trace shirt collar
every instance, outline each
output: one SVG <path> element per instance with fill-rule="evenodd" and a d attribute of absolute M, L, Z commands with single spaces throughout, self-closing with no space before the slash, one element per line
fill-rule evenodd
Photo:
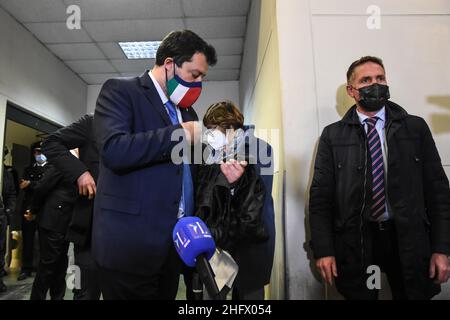
<path fill-rule="evenodd" d="M 384 105 L 380 110 L 375 116 L 375 117 L 379 118 L 379 122 L 380 120 L 383 124 L 385 121 L 385 115 L 386 111 Z M 356 109 L 356 111 L 358 115 L 359 119 L 361 123 L 361 124 L 365 124 L 365 120 L 370 117 L 360 112 Z"/>
<path fill-rule="evenodd" d="M 167 103 L 168 99 L 166 95 L 161 87 L 155 78 L 150 70 L 148 73 L 159 95 L 161 100 L 164 105 Z"/>

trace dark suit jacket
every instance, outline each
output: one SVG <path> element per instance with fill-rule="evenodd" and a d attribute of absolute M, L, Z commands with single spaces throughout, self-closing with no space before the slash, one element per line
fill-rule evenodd
<path fill-rule="evenodd" d="M 88 170 L 96 182 L 98 177 L 99 155 L 94 135 L 93 120 L 93 115 L 85 115 L 77 121 L 53 133 L 46 138 L 42 145 L 42 150 L 52 164 L 63 174 L 65 178 L 76 184 L 77 179 Z M 67 235 L 67 239 L 77 245 L 86 247 L 90 245 L 92 224 L 93 200 L 88 200 L 87 196 L 79 196 L 75 204 L 72 218 Z M 73 156 L 69 150 L 79 148 L 79 159 Z"/>
<path fill-rule="evenodd" d="M 172 244 L 172 230 L 177 221 L 177 216 L 182 188 L 182 164 L 177 165 L 172 162 L 170 157 L 172 149 L 179 141 L 172 141 L 171 136 L 175 129 L 182 129 L 181 125 L 173 125 L 147 71 L 141 77 L 108 80 L 103 86 L 98 98 L 94 118 L 94 125 L 100 153 L 100 162 L 97 195 L 95 199 L 92 241 L 93 256 L 101 267 L 137 274 L 147 275 L 159 272 Z M 190 121 L 198 119 L 194 109 L 182 109 L 183 121 Z"/>
<path fill-rule="evenodd" d="M 37 214 L 37 222 L 40 227 L 54 232 L 65 233 L 67 232 L 68 225 L 71 219 L 73 210 L 73 206 L 77 195 L 75 185 L 69 180 L 65 179 L 61 173 L 52 165 L 48 162 L 46 171 L 44 175 L 37 183 L 34 189 L 34 193 L 31 208 L 32 213 Z"/>

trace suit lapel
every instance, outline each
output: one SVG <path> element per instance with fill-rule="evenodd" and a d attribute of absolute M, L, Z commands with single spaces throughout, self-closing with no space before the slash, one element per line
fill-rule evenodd
<path fill-rule="evenodd" d="M 172 123 L 163 104 L 155 87 L 149 75 L 148 74 L 148 69 L 139 79 L 141 85 L 142 85 L 144 93 L 146 97 L 151 103 L 155 108 L 161 116 L 164 121 L 167 125 L 171 125 Z"/>

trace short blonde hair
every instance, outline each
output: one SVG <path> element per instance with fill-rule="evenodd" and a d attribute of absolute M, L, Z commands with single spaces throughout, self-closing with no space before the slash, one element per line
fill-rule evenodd
<path fill-rule="evenodd" d="M 222 101 L 211 105 L 208 109 L 203 119 L 203 123 L 205 127 L 218 126 L 224 129 L 228 129 L 232 128 L 234 129 L 238 129 L 243 127 L 244 119 L 243 115 L 233 102 L 229 101 Z"/>

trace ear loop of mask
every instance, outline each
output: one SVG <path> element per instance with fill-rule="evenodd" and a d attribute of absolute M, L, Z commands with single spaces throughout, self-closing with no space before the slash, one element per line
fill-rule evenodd
<path fill-rule="evenodd" d="M 357 90 L 353 85 L 350 85 L 351 91 L 353 89 L 359 92 L 358 88 Z M 354 96 L 353 99 L 355 98 Z"/>
<path fill-rule="evenodd" d="M 236 160 L 237 160 L 237 139 L 233 138 L 233 147 L 232 151 L 234 152 L 233 159 Z M 227 104 L 227 109 L 228 113 L 232 114 L 233 112 L 232 108 L 230 104 Z M 235 128 L 234 130 L 236 130 Z"/>
<path fill-rule="evenodd" d="M 221 151 L 222 153 L 222 160 L 225 164 L 227 161 L 227 155 L 226 151 L 228 143 L 227 140 L 227 135 L 225 132 L 225 143 L 226 143 L 224 147 L 224 149 L 223 147 Z M 227 132 L 226 128 L 225 131 L 226 132 Z"/>
<path fill-rule="evenodd" d="M 168 94 L 168 81 L 167 72 L 167 68 L 165 68 L 165 74 L 166 82 L 166 86 L 167 96 Z M 174 77 L 175 75 L 175 68 L 176 64 L 174 60 L 173 59 L 174 71 Z M 170 96 L 168 96 L 169 101 L 170 100 Z"/>
<path fill-rule="evenodd" d="M 165 74 L 166 82 L 165 80 L 166 88 L 166 93 L 168 96 L 168 83 L 167 72 L 167 68 L 165 68 Z M 169 96 L 168 98 L 170 98 Z"/>

